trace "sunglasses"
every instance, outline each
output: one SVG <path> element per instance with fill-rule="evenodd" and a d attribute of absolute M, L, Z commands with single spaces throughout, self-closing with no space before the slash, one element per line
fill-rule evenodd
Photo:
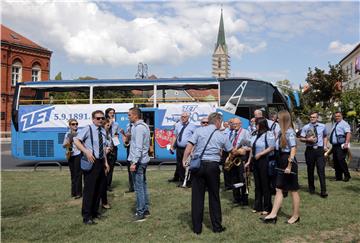
<path fill-rule="evenodd" d="M 208 122 L 201 122 L 201 124 L 208 124 Z"/>
<path fill-rule="evenodd" d="M 95 117 L 96 120 L 105 120 L 105 117 Z"/>
<path fill-rule="evenodd" d="M 77 126 L 79 124 L 77 123 L 72 123 L 69 125 L 73 126 Z"/>

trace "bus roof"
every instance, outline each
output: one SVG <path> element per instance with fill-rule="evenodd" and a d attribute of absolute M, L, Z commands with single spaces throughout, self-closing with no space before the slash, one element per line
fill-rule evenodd
<path fill-rule="evenodd" d="M 158 85 L 172 85 L 173 83 L 186 85 L 187 84 L 204 84 L 202 85 L 211 84 L 216 84 L 219 82 L 234 80 L 245 80 L 263 82 L 273 85 L 269 82 L 260 80 L 256 80 L 249 78 L 228 78 L 224 79 L 222 78 L 218 79 L 213 77 L 207 78 L 171 78 L 149 79 L 105 79 L 83 80 L 56 80 L 34 81 L 36 82 L 28 81 L 19 83 L 17 84 L 21 86 L 34 87 L 42 87 L 63 86 L 76 85 L 85 86 L 92 85 L 96 86 L 101 85 L 146 85 L 146 84 L 151 85 L 157 84 Z"/>

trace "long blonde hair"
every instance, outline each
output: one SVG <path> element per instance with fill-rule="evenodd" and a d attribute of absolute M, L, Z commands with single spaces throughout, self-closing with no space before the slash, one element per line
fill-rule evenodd
<path fill-rule="evenodd" d="M 280 146 L 281 148 L 285 148 L 287 144 L 286 137 L 286 131 L 290 128 L 292 128 L 292 123 L 291 116 L 289 112 L 285 110 L 283 110 L 278 113 L 279 124 L 281 129 Z"/>

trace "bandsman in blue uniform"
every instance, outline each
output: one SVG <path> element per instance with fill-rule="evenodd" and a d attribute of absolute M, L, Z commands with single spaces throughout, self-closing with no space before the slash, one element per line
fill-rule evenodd
<path fill-rule="evenodd" d="M 335 112 L 335 123 L 333 126 L 330 137 L 330 141 L 332 145 L 333 158 L 335 170 L 336 181 L 344 180 L 346 183 L 351 178 L 347 164 L 345 160 L 349 147 L 351 136 L 351 130 L 350 126 L 347 122 L 343 120 L 342 112 Z M 342 178 L 344 174 L 344 179 Z"/>
<path fill-rule="evenodd" d="M 220 172 L 219 165 L 221 157 L 221 149 L 229 153 L 232 149 L 232 145 L 229 140 L 225 138 L 223 134 L 220 130 L 222 122 L 222 115 L 218 113 L 211 113 L 208 118 L 209 125 L 196 129 L 193 135 L 189 140 L 184 153 L 183 162 L 184 169 L 186 166 L 187 159 L 195 146 L 196 146 L 193 154 L 199 156 L 202 154 L 200 167 L 198 171 L 192 173 L 192 190 L 191 209 L 193 229 L 193 233 L 200 234 L 202 231 L 202 226 L 204 206 L 205 191 L 207 187 L 209 195 L 209 209 L 213 232 L 221 233 L 226 229 L 222 225 L 222 217 L 219 191 L 220 183 Z"/>
<path fill-rule="evenodd" d="M 73 142 L 73 138 L 77 135 L 78 125 L 78 121 L 75 119 L 69 119 L 68 123 L 69 125 L 69 131 L 65 134 L 63 143 L 63 147 L 66 147 L 67 151 L 69 169 L 70 169 L 71 181 L 71 196 L 75 198 L 76 199 L 80 198 L 82 195 L 82 173 L 80 165 L 81 153 L 81 151 L 77 149 L 77 148 Z M 70 156 L 68 156 L 69 153 Z"/>
<path fill-rule="evenodd" d="M 309 193 L 311 194 L 315 193 L 314 176 L 314 170 L 316 165 L 319 178 L 321 191 L 319 195 L 325 199 L 328 195 L 326 190 L 325 171 L 325 161 L 324 152 L 327 151 L 327 131 L 325 125 L 322 123 L 318 122 L 318 112 L 312 112 L 310 115 L 310 123 L 307 124 L 302 128 L 300 141 L 306 143 L 305 158 L 307 166 L 308 185 Z"/>
<path fill-rule="evenodd" d="M 181 187 L 182 183 L 184 180 L 185 174 L 185 170 L 182 165 L 183 157 L 185 149 L 186 146 L 189 139 L 190 139 L 196 128 L 196 127 L 192 122 L 191 124 L 189 120 L 190 116 L 190 113 L 186 112 L 185 112 L 181 114 L 180 122 L 176 123 L 174 133 L 176 136 L 172 143 L 172 145 L 170 149 L 172 151 L 176 150 L 176 159 L 177 163 L 176 168 L 173 179 L 167 180 L 170 182 L 179 182 L 177 186 Z"/>
<path fill-rule="evenodd" d="M 101 218 L 99 211 L 100 196 L 101 186 L 104 180 L 106 180 L 106 174 L 109 170 L 109 166 L 106 160 L 106 146 L 107 148 L 106 132 L 103 127 L 103 123 L 105 119 L 104 113 L 100 110 L 97 110 L 92 113 L 92 124 L 89 125 L 80 130 L 76 137 L 74 137 L 74 142 L 77 147 L 83 154 L 83 159 L 85 159 L 92 164 L 91 168 L 86 170 L 83 167 L 84 181 L 82 208 L 83 223 L 88 225 L 95 224 L 94 219 Z"/>
<path fill-rule="evenodd" d="M 109 132 L 110 140 L 116 137 L 119 138 L 119 125 L 115 120 L 115 109 L 113 108 L 109 108 L 105 110 L 105 118 L 110 120 L 110 125 Z M 108 191 L 112 191 L 111 184 L 112 184 L 113 172 L 115 164 L 117 159 L 118 151 L 118 147 L 116 146 L 112 146 L 110 152 L 111 156 L 109 158 L 108 162 L 110 167 L 110 171 L 107 175 L 107 189 Z"/>
<path fill-rule="evenodd" d="M 238 118 L 233 118 L 234 130 L 234 135 L 231 141 L 234 151 L 231 156 L 233 161 L 235 158 L 240 159 L 241 163 L 238 165 L 233 165 L 230 172 L 231 176 L 231 180 L 233 191 L 233 202 L 242 206 L 248 205 L 248 194 L 246 182 L 246 177 L 245 173 L 246 173 L 244 165 L 248 160 L 250 150 L 250 135 L 247 129 L 242 128 L 242 121 Z"/>
<path fill-rule="evenodd" d="M 279 122 L 281 130 L 277 141 L 277 145 L 279 152 L 276 159 L 279 172 L 276 178 L 276 193 L 272 210 L 270 214 L 266 216 L 263 220 L 264 223 L 276 223 L 277 219 L 277 215 L 280 208 L 282 204 L 283 198 L 283 191 L 291 191 L 292 199 L 292 204 L 293 212 L 291 217 L 287 221 L 288 224 L 293 224 L 299 222 L 300 218 L 299 209 L 300 201 L 300 197 L 298 191 L 299 187 L 298 180 L 298 167 L 295 156 L 296 154 L 296 134 L 292 126 L 291 116 L 288 111 L 280 111 L 278 115 L 279 115 Z"/>
<path fill-rule="evenodd" d="M 256 118 L 256 136 L 251 136 L 252 143 L 252 147 L 251 152 L 253 167 L 253 173 L 255 184 L 255 200 L 253 210 L 254 213 L 259 212 L 263 215 L 267 214 L 272 210 L 270 187 L 270 180 L 268 172 L 269 168 L 269 157 L 273 152 L 275 145 L 275 138 L 273 132 L 269 131 L 267 119 L 263 117 L 258 117 L 260 118 Z M 247 162 L 246 167 L 249 166 L 249 162 Z"/>

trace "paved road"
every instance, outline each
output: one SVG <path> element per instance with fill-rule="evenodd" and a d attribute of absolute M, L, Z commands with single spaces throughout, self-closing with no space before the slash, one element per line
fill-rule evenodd
<path fill-rule="evenodd" d="M 38 161 L 27 161 L 21 160 L 14 158 L 11 156 L 10 145 L 9 143 L 3 143 L 5 144 L 1 144 L 1 169 L 4 170 L 25 169 L 33 169 L 33 168 Z M 353 145 L 352 149 L 353 159 L 350 164 L 350 168 L 357 169 L 355 168 L 360 169 L 360 146 L 354 147 Z M 304 163 L 305 160 L 304 155 L 305 146 L 301 143 L 299 143 L 297 155 L 297 158 L 300 163 Z M 67 164 L 63 163 L 61 164 L 65 165 Z"/>

